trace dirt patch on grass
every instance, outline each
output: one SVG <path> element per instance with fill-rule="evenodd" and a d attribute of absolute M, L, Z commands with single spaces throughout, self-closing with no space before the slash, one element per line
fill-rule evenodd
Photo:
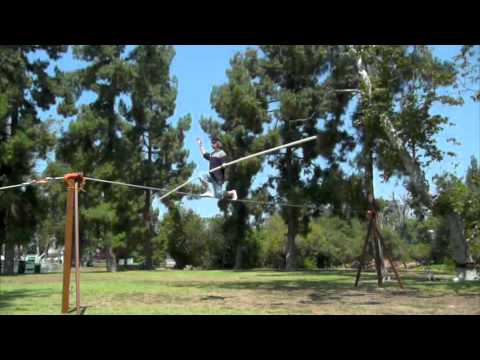
<path fill-rule="evenodd" d="M 197 278 L 164 279 L 162 293 L 129 293 L 115 294 L 97 305 L 127 309 L 136 306 L 143 306 L 154 309 L 155 312 L 162 313 L 166 308 L 191 309 L 193 314 L 201 309 L 201 313 L 221 313 L 296 314 L 362 314 L 366 315 L 385 314 L 480 314 L 480 293 L 478 285 L 452 286 L 448 283 L 436 283 L 422 282 L 413 277 L 409 280 L 416 281 L 416 286 L 409 286 L 405 289 L 399 289 L 395 283 L 389 283 L 384 289 L 376 287 L 375 281 L 365 281 L 361 287 L 353 288 L 352 283 L 343 281 L 327 281 L 323 278 L 297 278 L 288 275 L 271 277 L 262 276 L 261 280 L 257 277 L 247 276 L 201 279 Z M 156 281 L 153 278 L 142 282 Z"/>

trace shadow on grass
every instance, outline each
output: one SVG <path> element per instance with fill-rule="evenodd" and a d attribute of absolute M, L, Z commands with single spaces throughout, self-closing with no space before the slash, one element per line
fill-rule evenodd
<path fill-rule="evenodd" d="M 259 281 L 252 280 L 228 282 L 224 281 L 205 283 L 192 281 L 170 284 L 174 287 L 186 288 L 191 287 L 207 291 L 212 290 L 249 290 L 275 293 L 282 292 L 292 293 L 305 291 L 310 292 L 308 301 L 300 301 L 305 304 L 331 304 L 341 300 L 350 300 L 365 298 L 365 302 L 354 302 L 359 305 L 380 305 L 384 303 L 368 297 L 377 294 L 386 300 L 391 298 L 408 297 L 422 299 L 443 297 L 447 294 L 465 298 L 480 297 L 480 282 L 473 283 L 455 283 L 447 281 L 441 281 L 433 282 L 409 275 L 401 276 L 406 284 L 406 288 L 402 290 L 395 279 L 384 284 L 384 289 L 377 289 L 376 274 L 363 272 L 359 288 L 354 287 L 355 271 L 341 271 L 282 272 L 271 274 L 258 274 Z M 329 279 L 330 276 L 335 277 L 343 277 L 343 279 Z M 295 274 L 302 277 L 308 277 L 307 279 L 295 278 Z M 207 297 L 201 300 L 212 300 Z M 272 281 L 267 281 L 270 275 Z M 290 279 L 283 279 L 283 277 L 290 277 Z"/>
<path fill-rule="evenodd" d="M 312 279 L 278 279 L 282 274 L 278 274 L 270 281 L 265 280 L 253 281 L 241 281 L 227 282 L 221 281 L 210 283 L 204 283 L 192 281 L 171 284 L 171 286 L 179 288 L 187 288 L 191 287 L 205 291 L 218 290 L 249 290 L 276 293 L 292 293 L 305 291 L 310 292 L 308 301 L 302 301 L 302 303 L 331 303 L 347 297 L 358 297 L 367 296 L 376 292 L 376 285 L 369 284 L 365 284 L 359 288 L 354 288 L 353 283 L 354 278 L 352 275 L 352 281 L 348 281 L 350 277 L 346 276 L 346 281 L 334 281 L 325 279 L 324 274 L 316 273 L 319 277 L 318 280 Z M 223 296 L 207 296 L 200 300 L 222 300 Z M 375 279 L 372 275 L 364 276 L 371 281 Z M 285 277 L 295 275 L 295 273 L 284 273 Z M 280 305 L 280 303 L 275 303 L 271 305 Z M 298 274 L 304 275 L 304 273 L 296 273 Z M 333 273 L 330 275 L 339 275 Z M 257 275 L 262 277 L 262 274 Z M 374 304 L 370 301 L 369 304 Z M 313 273 L 308 275 L 314 275 Z"/>
<path fill-rule="evenodd" d="M 417 285 L 425 286 L 425 288 L 432 289 L 439 291 L 445 290 L 450 292 L 454 292 L 457 296 L 474 297 L 480 297 L 480 281 L 464 282 L 455 283 L 455 282 L 448 280 L 443 281 L 417 281 Z"/>
<path fill-rule="evenodd" d="M 225 297 L 219 296 L 207 296 L 200 299 L 203 301 L 218 300 L 225 300 Z"/>
<path fill-rule="evenodd" d="M 77 315 L 83 315 L 87 312 L 85 311 L 91 306 L 80 306 L 79 309 L 79 314 Z M 67 314 L 75 315 L 77 310 L 76 311 L 76 307 L 74 307 L 74 308 L 68 311 Z"/>
<path fill-rule="evenodd" d="M 0 291 L 0 309 L 5 308 L 12 306 L 12 302 L 20 298 L 29 298 L 27 299 L 43 298 L 58 295 L 58 291 L 48 290 L 14 290 L 10 291 Z"/>
<path fill-rule="evenodd" d="M 356 270 L 352 269 L 346 269 L 344 270 L 310 270 L 294 271 L 290 272 L 278 270 L 271 270 L 267 271 L 263 274 L 259 271 L 254 271 L 261 273 L 256 276 L 261 277 L 284 277 L 307 276 L 352 276 L 356 276 Z M 243 272 L 248 273 L 248 270 Z"/>

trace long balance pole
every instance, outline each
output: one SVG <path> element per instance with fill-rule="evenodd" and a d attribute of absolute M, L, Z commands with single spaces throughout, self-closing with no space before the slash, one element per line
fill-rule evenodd
<path fill-rule="evenodd" d="M 282 145 L 256 153 L 240 158 L 224 164 L 218 167 L 209 170 L 209 174 L 216 171 L 230 166 L 243 161 L 256 157 L 280 150 L 284 148 L 290 147 L 301 144 L 307 142 L 312 141 L 317 139 L 317 136 L 313 136 L 296 141 Z M 161 200 L 167 197 L 185 186 L 195 179 L 193 178 L 189 179 L 189 180 L 173 189 L 159 198 Z"/>

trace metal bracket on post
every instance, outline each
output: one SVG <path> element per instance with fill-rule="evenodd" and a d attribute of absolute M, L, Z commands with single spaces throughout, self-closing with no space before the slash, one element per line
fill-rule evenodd
<path fill-rule="evenodd" d="M 85 180 L 82 173 L 69 173 L 64 176 L 64 179 L 67 184 L 67 199 L 66 210 L 65 233 L 64 256 L 63 286 L 62 309 L 62 313 L 67 313 L 69 309 L 70 284 L 71 276 L 72 256 L 73 238 L 75 238 L 76 268 L 76 306 L 77 314 L 80 314 L 80 291 L 79 250 L 79 236 L 78 201 L 78 190 L 84 187 Z"/>

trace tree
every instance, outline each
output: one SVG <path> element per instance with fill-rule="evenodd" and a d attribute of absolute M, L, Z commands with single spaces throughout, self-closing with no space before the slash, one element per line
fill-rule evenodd
<path fill-rule="evenodd" d="M 465 183 L 469 189 L 473 192 L 479 192 L 480 190 L 480 186 L 479 182 L 480 176 L 480 167 L 477 159 L 474 155 L 473 157 L 472 155 L 470 164 L 468 169 L 467 170 L 465 178 Z"/>
<path fill-rule="evenodd" d="M 254 50 L 249 50 L 246 55 L 236 54 L 230 62 L 231 68 L 227 71 L 228 83 L 212 89 L 211 104 L 221 118 L 222 122 L 211 119 L 201 119 L 202 129 L 210 135 L 220 137 L 224 149 L 231 161 L 268 148 L 272 145 L 273 141 L 268 135 L 264 135 L 264 125 L 270 122 L 267 98 L 260 88 L 255 83 L 257 69 L 253 63 L 256 55 Z M 249 233 L 249 218 L 252 213 L 250 207 L 243 203 L 232 203 L 230 208 L 227 202 L 220 202 L 220 206 L 225 215 L 224 230 L 225 240 L 232 244 L 234 269 L 242 268 L 242 255 Z M 264 159 L 257 157 L 237 164 L 227 169 L 227 189 L 236 189 L 240 199 L 248 198 L 251 193 L 251 188 L 255 175 L 261 170 Z"/>
<path fill-rule="evenodd" d="M 69 124 L 68 131 L 62 134 L 57 152 L 57 160 L 69 165 L 71 171 L 78 171 L 93 177 L 112 180 L 123 180 L 124 174 L 138 162 L 132 150 L 132 145 L 127 137 L 128 125 L 119 113 L 118 102 L 121 96 L 126 94 L 132 74 L 131 65 L 125 60 L 125 45 L 86 45 L 73 47 L 75 58 L 87 62 L 87 66 L 64 77 L 76 99 L 85 91 L 92 91 L 96 96 L 92 104 L 83 105 L 77 118 Z M 92 236 L 105 251 L 108 271 L 117 271 L 116 250 L 124 246 L 127 237 L 126 228 L 131 213 L 123 211 L 127 203 L 132 214 L 140 211 L 141 203 L 131 190 L 118 187 L 114 189 L 108 184 L 92 184 L 81 198 L 82 204 L 81 214 Z"/>
<path fill-rule="evenodd" d="M 203 254 L 206 250 L 205 245 L 205 224 L 202 218 L 200 217 L 191 210 L 186 210 L 180 207 L 172 206 L 169 211 L 161 222 L 160 226 L 162 230 L 154 241 L 156 247 L 164 253 L 168 253 L 176 262 L 176 268 L 183 269 L 186 265 L 196 266 L 200 266 L 202 263 Z"/>
<path fill-rule="evenodd" d="M 465 91 L 472 93 L 472 99 L 475 101 L 480 101 L 480 90 L 477 88 L 473 89 L 469 87 L 472 86 L 468 83 L 474 84 L 478 84 L 480 81 L 480 45 L 463 45 L 461 49 L 459 54 L 455 58 L 455 60 L 460 72 L 461 78 L 463 81 L 462 86 Z"/>
<path fill-rule="evenodd" d="M 126 175 L 132 182 L 160 188 L 168 188 L 175 187 L 190 177 L 195 166 L 191 163 L 187 163 L 188 151 L 183 148 L 185 133 L 190 128 L 191 120 L 189 116 L 180 119 L 175 127 L 167 121 L 174 114 L 177 91 L 177 82 L 175 78 L 171 78 L 169 73 L 171 63 L 175 53 L 172 46 L 142 45 L 135 48 L 130 54 L 128 58 L 133 68 L 133 74 L 130 85 L 131 93 L 131 108 L 123 103 L 123 111 L 127 120 L 134 125 L 129 134 L 138 162 Z M 152 240 L 155 235 L 152 208 L 153 192 L 146 189 L 143 209 L 144 233 L 142 237 L 145 259 L 145 269 L 153 269 L 153 255 Z M 172 201 L 168 197 L 164 202 L 168 206 Z"/>
<path fill-rule="evenodd" d="M 414 206 L 421 215 L 421 205 L 431 207 L 432 202 L 427 183 L 422 168 L 431 161 L 441 160 L 444 155 L 436 145 L 435 135 L 440 132 L 447 119 L 430 113 L 432 105 L 438 102 L 456 105 L 462 102 L 450 96 L 441 96 L 438 91 L 441 87 L 453 85 L 456 79 L 455 69 L 452 63 L 442 62 L 434 58 L 428 46 L 367 46 L 357 45 L 345 47 L 341 46 L 336 49 L 354 64 L 358 77 L 348 85 L 354 88 L 359 97 L 353 117 L 353 126 L 356 131 L 356 142 L 362 146 L 357 158 L 357 164 L 364 174 L 365 197 L 373 208 L 375 200 L 373 181 L 373 171 L 375 167 L 382 173 L 383 178 L 387 180 L 392 176 L 404 177 L 408 180 L 407 187 L 415 201 Z M 378 254 L 383 257 L 381 247 L 377 240 L 375 244 Z M 379 258 L 377 266 L 383 268 L 383 258 Z"/>
<path fill-rule="evenodd" d="M 431 106 L 436 102 L 448 103 L 454 105 L 459 104 L 458 100 L 448 96 L 438 95 L 438 88 L 453 84 L 455 80 L 453 64 L 440 62 L 433 57 L 429 48 L 417 46 L 411 48 L 407 46 L 354 46 L 348 53 L 357 64 L 358 78 L 360 85 L 360 96 L 352 122 L 358 133 L 358 140 L 362 145 L 362 151 L 357 163 L 366 171 L 366 184 L 372 183 L 374 165 L 382 172 L 382 177 L 387 181 L 392 175 L 405 176 L 411 180 L 409 190 L 414 192 L 415 197 L 422 197 L 423 202 L 428 202 L 428 188 L 421 168 L 433 161 L 441 160 L 444 155 L 436 145 L 434 136 L 440 132 L 447 119 L 430 113 Z M 373 194 L 372 186 L 368 185 L 369 193 Z M 426 160 L 420 163 L 420 157 Z"/>
<path fill-rule="evenodd" d="M 255 59 L 259 67 L 260 85 L 268 97 L 268 101 L 276 106 L 273 110 L 275 125 L 273 132 L 278 134 L 282 142 L 286 143 L 309 136 L 318 135 L 320 140 L 316 143 L 306 143 L 298 148 L 288 148 L 284 151 L 272 155 L 270 163 L 279 174 L 271 177 L 269 184 L 277 190 L 276 199 L 293 203 L 304 203 L 312 199 L 321 173 L 314 161 L 321 155 L 334 163 L 337 156 L 334 156 L 336 146 L 345 139 L 346 133 L 340 130 L 342 123 L 342 115 L 346 108 L 347 96 L 329 92 L 333 84 L 340 82 L 340 75 L 344 69 L 343 64 L 337 68 L 332 67 L 331 48 L 327 46 L 318 46 L 312 45 L 296 46 L 263 45 L 259 47 L 263 55 Z M 296 269 L 296 254 L 295 239 L 297 235 L 308 230 L 310 213 L 301 208 L 285 207 L 280 211 L 288 229 L 286 256 L 286 270 Z M 341 147 L 340 152 L 346 149 L 345 142 Z"/>
<path fill-rule="evenodd" d="M 438 195 L 435 200 L 434 213 L 441 217 L 449 234 L 451 245 L 452 255 L 458 266 L 463 266 L 466 264 L 474 262 L 473 255 L 478 256 L 479 229 L 480 209 L 480 193 L 479 188 L 480 180 L 478 164 L 475 158 L 472 158 L 471 164 L 467 172 L 466 181 L 464 182 L 459 178 L 452 174 L 445 174 L 436 177 L 436 183 Z"/>
<path fill-rule="evenodd" d="M 55 139 L 49 129 L 50 121 L 42 121 L 37 110 L 48 110 L 56 101 L 56 96 L 62 96 L 62 88 L 57 77 L 49 74 L 47 70 L 51 61 L 59 58 L 61 54 L 67 50 L 65 46 L 19 45 L 1 46 L 0 54 L 0 185 L 23 183 L 28 179 L 35 177 L 34 168 L 37 159 L 45 159 L 49 151 L 53 147 Z M 0 244 L 6 244 L 5 273 L 13 274 L 15 245 L 29 242 L 37 224 L 38 196 L 37 190 L 29 188 L 23 189 L 19 188 L 0 194 L 2 198 L 0 206 Z M 48 60 L 40 60 L 37 56 L 39 51 L 45 51 Z"/>
<path fill-rule="evenodd" d="M 306 235 L 300 236 L 298 244 L 304 267 L 319 267 L 321 268 L 335 266 L 350 263 L 360 256 L 364 234 L 362 230 L 363 225 L 358 219 L 346 220 L 340 218 L 336 216 L 326 216 L 313 220 L 311 231 Z"/>
<path fill-rule="evenodd" d="M 255 230 L 255 236 L 260 245 L 260 252 L 259 256 L 260 258 L 259 262 L 261 267 L 271 267 L 279 269 L 285 268 L 286 252 L 286 247 L 285 236 L 287 231 L 287 227 L 284 222 L 281 216 L 276 214 L 267 219 L 264 224 Z"/>
<path fill-rule="evenodd" d="M 480 258 L 480 167 L 477 158 L 472 156 L 470 165 L 466 173 L 465 183 L 469 190 L 471 195 L 470 199 L 467 200 L 468 205 L 465 216 L 466 218 L 466 233 L 473 256 L 477 258 L 477 262 Z"/>

